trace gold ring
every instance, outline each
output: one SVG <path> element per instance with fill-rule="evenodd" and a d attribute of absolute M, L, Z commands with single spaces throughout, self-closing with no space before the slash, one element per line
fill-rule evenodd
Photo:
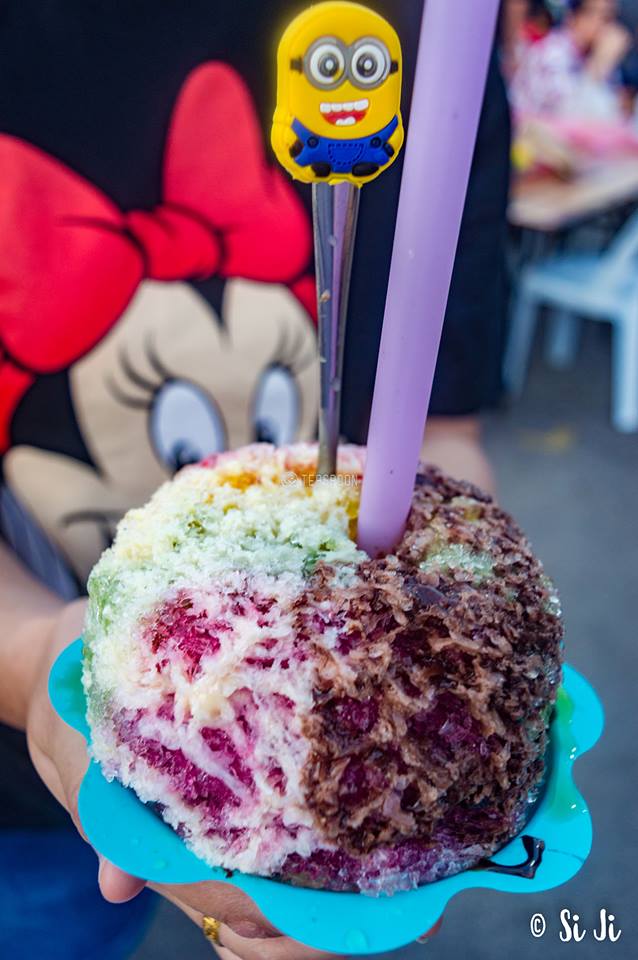
<path fill-rule="evenodd" d="M 220 945 L 220 935 L 221 921 L 209 916 L 203 916 L 202 921 L 202 928 L 204 936 L 214 945 Z"/>

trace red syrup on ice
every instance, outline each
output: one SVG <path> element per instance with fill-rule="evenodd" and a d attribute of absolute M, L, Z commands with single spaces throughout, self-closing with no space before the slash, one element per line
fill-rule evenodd
<path fill-rule="evenodd" d="M 376 701 L 371 698 L 358 700 L 348 696 L 336 699 L 327 703 L 324 709 L 327 720 L 333 723 L 338 730 L 348 737 L 368 733 L 374 726 L 377 721 L 379 709 Z"/>
<path fill-rule="evenodd" d="M 211 752 L 222 759 L 229 772 L 248 788 L 252 790 L 254 786 L 254 780 L 250 770 L 243 762 L 236 746 L 227 732 L 219 728 L 206 727 L 201 730 L 201 735 Z"/>
<path fill-rule="evenodd" d="M 369 801 L 371 795 L 380 793 L 386 785 L 386 779 L 380 767 L 373 763 L 366 763 L 358 758 L 353 758 L 348 764 L 339 782 L 339 798 L 345 807 L 357 808 Z"/>
<path fill-rule="evenodd" d="M 204 807 L 211 824 L 222 824 L 226 810 L 230 807 L 238 807 L 242 802 L 222 780 L 205 772 L 185 756 L 182 750 L 169 748 L 154 739 L 141 736 L 136 730 L 140 717 L 117 720 L 117 728 L 120 742 L 125 744 L 132 750 L 136 757 L 141 759 L 152 769 L 164 775 L 169 779 L 171 787 L 181 798 L 188 807 Z"/>
<path fill-rule="evenodd" d="M 198 673 L 201 660 L 205 655 L 213 655 L 219 651 L 221 644 L 220 636 L 233 630 L 228 622 L 221 618 L 208 618 L 205 612 L 195 612 L 191 598 L 182 595 L 176 600 L 163 606 L 147 629 L 151 650 L 155 654 L 166 654 L 177 650 L 188 666 L 187 673 L 191 678 Z M 168 662 L 165 656 L 158 661 L 160 668 Z"/>
<path fill-rule="evenodd" d="M 283 796 L 285 792 L 287 781 L 284 771 L 278 764 L 273 763 L 267 768 L 266 778 L 270 786 L 278 793 Z"/>
<path fill-rule="evenodd" d="M 276 602 L 273 598 L 257 596 L 243 596 L 233 591 L 226 599 L 226 613 L 211 617 L 205 611 L 197 610 L 191 597 L 182 593 L 176 599 L 164 604 L 147 624 L 146 635 L 151 651 L 157 658 L 155 669 L 161 674 L 170 664 L 171 655 L 177 654 L 185 662 L 187 675 L 191 680 L 199 674 L 202 659 L 218 653 L 224 641 L 232 636 L 233 628 L 226 616 L 254 619 L 259 628 L 265 629 L 277 620 Z M 245 658 L 246 665 L 265 670 L 271 669 L 276 658 L 267 654 L 279 644 L 276 637 L 264 637 L 258 645 L 257 652 Z"/>
<path fill-rule="evenodd" d="M 293 853 L 284 862 L 280 875 L 287 880 L 311 886 L 322 887 L 329 885 L 331 889 L 339 891 L 351 890 L 359 886 L 364 889 L 374 890 L 382 878 L 392 874 L 411 878 L 406 887 L 439 879 L 447 873 L 441 853 L 445 850 L 449 872 L 454 872 L 465 865 L 460 846 L 456 848 L 443 845 L 435 840 L 407 840 L 368 858 L 364 861 L 343 850 L 319 849 L 306 858 Z"/>
<path fill-rule="evenodd" d="M 486 739 L 482 736 L 480 724 L 470 715 L 463 702 L 447 690 L 438 695 L 434 705 L 430 710 L 417 712 L 411 718 L 408 724 L 408 734 L 416 743 L 423 744 L 426 750 L 431 750 L 449 757 L 461 750 L 467 750 L 482 757 L 489 757 L 490 749 Z"/>

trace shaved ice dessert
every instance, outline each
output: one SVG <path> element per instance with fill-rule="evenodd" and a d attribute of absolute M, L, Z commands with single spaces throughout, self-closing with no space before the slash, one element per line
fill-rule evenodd
<path fill-rule="evenodd" d="M 261 443 L 186 467 L 142 508 L 130 511 L 90 577 L 83 669 L 93 753 L 108 778 L 117 778 L 157 811 L 196 855 L 212 865 L 304 885 L 377 894 L 412 888 L 476 865 L 521 831 L 542 781 L 550 717 L 560 679 L 561 623 L 556 596 L 518 526 L 487 495 L 428 466 L 417 475 L 408 526 L 393 555 L 372 560 L 356 547 L 356 526 L 365 450 L 341 447 L 338 478 L 317 479 L 315 446 L 279 448 Z"/>

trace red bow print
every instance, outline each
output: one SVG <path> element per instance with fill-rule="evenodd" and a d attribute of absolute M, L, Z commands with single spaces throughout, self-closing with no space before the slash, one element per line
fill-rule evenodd
<path fill-rule="evenodd" d="M 307 215 L 287 178 L 266 162 L 261 131 L 249 92 L 236 71 L 221 63 L 207 63 L 192 71 L 180 92 L 169 129 L 163 169 L 162 203 L 152 211 L 121 211 L 103 192 L 61 163 L 31 145 L 10 136 L 0 136 L 0 454 L 9 445 L 9 421 L 21 397 L 37 375 L 64 369 L 99 342 L 124 310 L 142 279 L 200 279 L 214 275 L 290 284 L 308 308 L 313 299 L 311 278 L 297 279 L 310 264 L 311 236 Z"/>

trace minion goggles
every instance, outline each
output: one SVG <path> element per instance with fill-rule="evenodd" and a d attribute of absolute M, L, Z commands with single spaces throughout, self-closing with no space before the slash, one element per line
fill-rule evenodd
<path fill-rule="evenodd" d="M 336 37 L 321 37 L 311 44 L 303 58 L 293 58 L 290 63 L 291 69 L 302 72 L 313 86 L 320 89 L 334 89 L 347 79 L 356 87 L 368 90 L 376 88 L 383 83 L 389 74 L 397 72 L 399 62 L 391 59 L 388 49 L 383 42 L 373 37 L 365 37 L 348 46 Z"/>

